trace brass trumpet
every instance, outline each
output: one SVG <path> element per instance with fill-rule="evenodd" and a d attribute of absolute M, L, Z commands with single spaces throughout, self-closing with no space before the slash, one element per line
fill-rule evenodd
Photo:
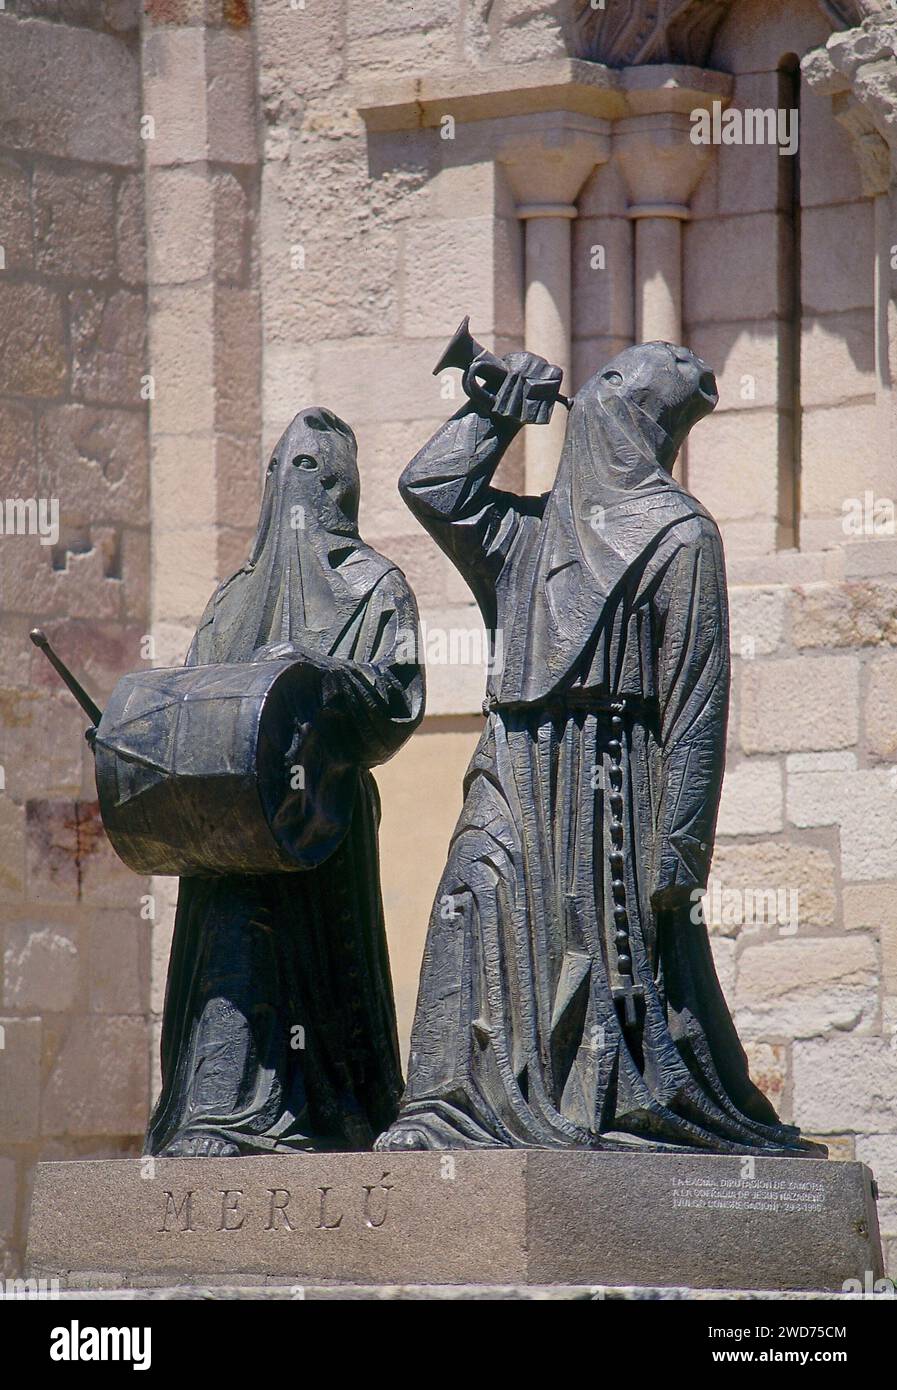
<path fill-rule="evenodd" d="M 433 370 L 434 377 L 449 367 L 462 370 L 462 388 L 472 403 L 491 413 L 495 412 L 523 423 L 548 423 L 555 403 L 559 401 L 569 410 L 573 402 L 559 390 L 563 375 L 561 368 L 550 367 L 546 378 L 527 380 L 521 399 L 502 401 L 502 388 L 512 374 L 503 361 L 481 345 L 469 332 L 469 316 L 465 316 Z"/>

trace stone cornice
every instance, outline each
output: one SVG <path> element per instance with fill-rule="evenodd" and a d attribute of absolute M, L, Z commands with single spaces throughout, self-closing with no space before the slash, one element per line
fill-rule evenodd
<path fill-rule="evenodd" d="M 374 84 L 354 90 L 354 103 L 370 131 L 394 131 L 437 127 L 447 115 L 461 123 L 560 111 L 613 121 L 653 107 L 658 91 L 664 94 L 665 109 L 687 113 L 716 99 L 726 104 L 733 88 L 731 75 L 694 67 L 668 65 L 614 70 L 597 63 L 576 59 L 561 59 L 494 69 L 470 69 Z"/>

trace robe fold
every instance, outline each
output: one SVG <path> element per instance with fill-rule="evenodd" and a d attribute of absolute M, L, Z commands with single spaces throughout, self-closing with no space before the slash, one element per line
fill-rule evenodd
<path fill-rule="evenodd" d="M 515 1146 L 682 1149 L 805 1155 L 815 1152 L 755 1088 L 716 976 L 699 902 L 709 869 L 723 768 L 730 672 L 725 572 L 719 532 L 703 508 L 657 462 L 655 445 L 664 431 L 647 416 L 637 394 L 588 387 L 575 397 L 555 489 L 539 499 L 494 489 L 491 478 L 516 429 L 467 406 L 443 426 L 406 469 L 399 484 L 404 500 L 469 583 L 497 645 L 487 687 L 486 725 L 465 778 L 464 803 L 429 923 L 405 1095 L 397 1124 L 377 1142 L 380 1148 Z"/>

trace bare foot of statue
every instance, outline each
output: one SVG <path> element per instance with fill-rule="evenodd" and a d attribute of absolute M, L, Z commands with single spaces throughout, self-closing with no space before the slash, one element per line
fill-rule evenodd
<path fill-rule="evenodd" d="M 181 1157 L 235 1157 L 239 1155 L 239 1148 L 229 1141 L 210 1135 L 184 1135 L 174 1139 L 162 1152 L 159 1156 L 168 1158 Z"/>

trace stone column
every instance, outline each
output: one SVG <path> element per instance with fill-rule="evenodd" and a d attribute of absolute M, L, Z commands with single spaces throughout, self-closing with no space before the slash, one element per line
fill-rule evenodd
<path fill-rule="evenodd" d="M 524 223 L 525 348 L 544 357 L 564 371 L 563 393 L 572 394 L 576 384 L 572 381 L 571 254 L 571 224 L 577 213 L 575 200 L 592 171 L 606 160 L 609 149 L 605 123 L 565 114 L 550 119 L 538 118 L 538 126 L 529 139 L 513 138 L 501 156 L 517 206 L 517 216 Z M 549 424 L 525 431 L 525 482 L 527 493 L 538 494 L 552 487 L 565 435 L 567 411 L 558 405 Z"/>
<path fill-rule="evenodd" d="M 565 391 L 571 391 L 571 221 L 576 215 L 575 204 L 520 204 L 516 212 L 525 225 L 524 250 L 525 282 L 525 338 L 528 349 L 538 353 L 563 370 Z M 563 443 L 566 421 L 564 408 L 559 406 L 546 427 L 526 432 L 526 484 L 528 492 L 541 492 L 551 486 Z"/>
<path fill-rule="evenodd" d="M 679 343 L 682 335 L 682 247 L 681 222 L 689 217 L 689 209 L 683 205 L 631 205 L 627 214 L 635 223 L 635 264 L 634 269 L 636 338 L 640 342 L 657 340 Z"/>
<path fill-rule="evenodd" d="M 682 335 L 682 223 L 690 218 L 689 200 L 713 155 L 713 147 L 691 143 L 691 111 L 708 108 L 713 99 L 721 99 L 716 85 L 704 91 L 685 85 L 674 89 L 664 85 L 638 91 L 636 105 L 639 113 L 617 122 L 614 132 L 614 146 L 630 199 L 628 215 L 635 223 L 634 298 L 637 341 L 663 340 L 678 343 Z M 640 81 L 650 69 L 640 69 Z"/>
<path fill-rule="evenodd" d="M 615 124 L 613 144 L 630 200 L 628 215 L 635 223 L 633 294 L 636 340 L 681 343 L 683 335 L 682 270 L 682 226 L 690 216 L 689 201 L 713 156 L 713 146 L 692 143 L 692 112 L 709 109 L 715 100 L 726 106 L 729 88 L 719 74 L 692 69 L 663 68 L 628 68 L 626 76 L 631 114 Z M 686 453 L 684 449 L 677 464 L 677 475 L 686 471 Z M 670 82 L 670 72 L 676 73 L 676 81 Z"/>

